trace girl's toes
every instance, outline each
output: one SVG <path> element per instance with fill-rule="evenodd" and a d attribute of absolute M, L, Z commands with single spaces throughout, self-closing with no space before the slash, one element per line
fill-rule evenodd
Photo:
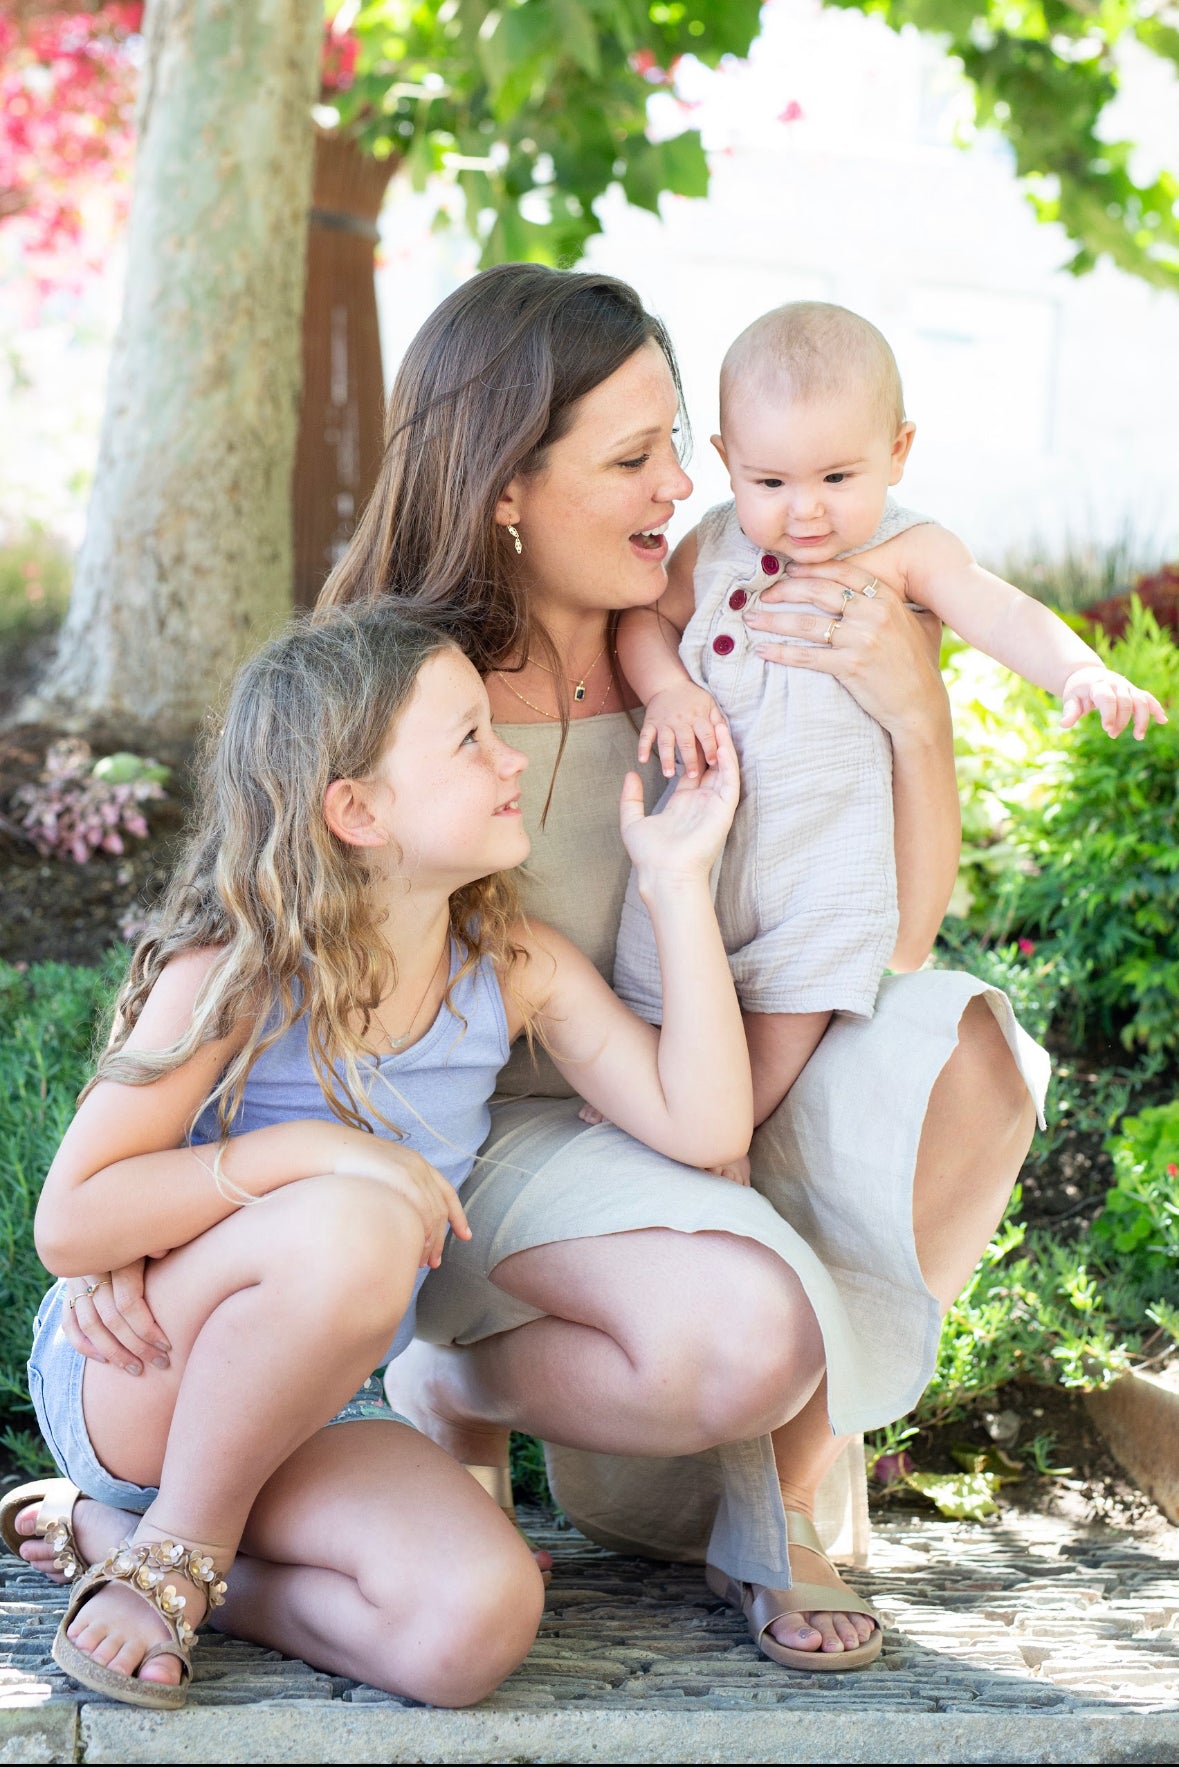
<path fill-rule="evenodd" d="M 34 1536 L 39 1509 L 37 1504 L 28 1505 L 18 1513 L 15 1522 L 15 1529 L 18 1534 L 30 1539 Z"/>
<path fill-rule="evenodd" d="M 165 1685 L 178 1685 L 181 1675 L 181 1664 L 175 1656 L 162 1655 L 153 1658 L 142 1667 L 137 1678 L 143 1681 L 149 1681 Z"/>

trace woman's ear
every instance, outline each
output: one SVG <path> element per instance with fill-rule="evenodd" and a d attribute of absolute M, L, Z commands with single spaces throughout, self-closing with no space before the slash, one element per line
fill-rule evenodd
<path fill-rule="evenodd" d="M 324 817 L 329 831 L 345 844 L 368 849 L 387 845 L 388 835 L 377 812 L 372 785 L 367 782 L 348 779 L 335 779 L 328 785 L 324 798 Z"/>
<path fill-rule="evenodd" d="M 519 478 L 513 478 L 505 487 L 497 500 L 494 519 L 498 525 L 505 527 L 516 524 L 520 519 L 522 508 L 520 492 L 521 488 Z"/>

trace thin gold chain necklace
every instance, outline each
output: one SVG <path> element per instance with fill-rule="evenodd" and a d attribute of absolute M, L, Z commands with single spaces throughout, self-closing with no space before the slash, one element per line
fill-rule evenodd
<path fill-rule="evenodd" d="M 411 1038 L 414 1028 L 436 979 L 440 965 L 449 948 L 449 936 L 430 974 L 426 986 L 405 1033 L 396 1037 L 390 1034 L 380 1011 L 374 1007 L 374 1014 L 391 1050 L 398 1051 L 406 1047 Z"/>
<path fill-rule="evenodd" d="M 574 690 L 573 698 L 579 703 L 585 700 L 587 680 L 600 659 L 605 652 L 607 640 L 600 649 L 579 679 L 575 681 L 570 678 L 566 678 Z M 547 673 L 554 676 L 556 672 L 538 659 L 528 659 L 533 661 L 535 666 L 539 666 Z"/>
<path fill-rule="evenodd" d="M 519 701 L 545 719 L 552 721 L 559 721 L 560 713 L 551 712 L 540 707 L 517 690 L 503 671 L 495 671 L 496 675 Z M 614 688 L 613 674 L 611 674 L 606 690 L 599 704 L 590 715 L 597 716 L 602 712 Z"/>

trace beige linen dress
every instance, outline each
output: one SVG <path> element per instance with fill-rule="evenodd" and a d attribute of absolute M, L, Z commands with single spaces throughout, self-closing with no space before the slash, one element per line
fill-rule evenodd
<path fill-rule="evenodd" d="M 468 1344 L 542 1316 L 490 1280 L 496 1265 L 516 1252 L 548 1243 L 654 1227 L 742 1235 L 771 1248 L 798 1274 L 824 1332 L 831 1424 L 840 1435 L 877 1427 L 909 1411 L 932 1374 L 939 1335 L 939 1307 L 921 1277 L 912 1230 L 912 1182 L 918 1142 L 932 1086 L 956 1045 L 960 1016 L 973 995 L 987 999 L 1040 1112 L 1048 1058 L 1017 1024 L 1005 995 L 964 974 L 931 971 L 886 979 L 872 1020 L 837 1017 L 786 1100 L 754 1136 L 750 1190 L 676 1163 L 607 1124 L 587 1126 L 578 1120 L 578 1101 L 541 1051 L 535 1062 L 521 1042 L 503 1073 L 491 1134 L 463 1191 L 473 1239 L 449 1242 L 441 1267 L 423 1286 L 418 1332 L 433 1343 Z M 790 1585 L 784 1517 L 769 1438 L 671 1459 L 601 1455 L 555 1446 L 548 1451 L 553 1494 L 579 1528 L 604 1545 L 660 1558 L 714 1563 L 736 1578 L 781 1587 Z M 527 912 L 563 931 L 609 978 L 629 864 L 617 827 L 621 778 L 635 763 L 636 725 L 630 714 L 618 712 L 571 724 L 545 826 L 540 821 L 560 737 L 557 725 L 498 724 L 500 735 L 531 758 L 521 797 L 534 847 L 522 879 Z M 862 1560 L 868 1537 L 862 1454 L 855 1443 L 823 1486 L 817 1520 L 829 1551 Z M 734 1331 L 741 1331 L 740 1295 L 709 1297 Z M 644 778 L 649 808 L 664 784 L 651 765 Z"/>

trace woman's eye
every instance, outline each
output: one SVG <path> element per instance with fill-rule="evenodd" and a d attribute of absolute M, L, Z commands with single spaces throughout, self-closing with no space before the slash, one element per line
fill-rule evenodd
<path fill-rule="evenodd" d="M 644 453 L 638 457 L 628 460 L 620 461 L 620 466 L 627 470 L 637 470 L 647 463 L 650 458 L 649 453 Z"/>
<path fill-rule="evenodd" d="M 850 475 L 844 472 L 835 472 L 825 475 L 825 482 L 831 484 L 837 484 L 841 483 Z"/>

